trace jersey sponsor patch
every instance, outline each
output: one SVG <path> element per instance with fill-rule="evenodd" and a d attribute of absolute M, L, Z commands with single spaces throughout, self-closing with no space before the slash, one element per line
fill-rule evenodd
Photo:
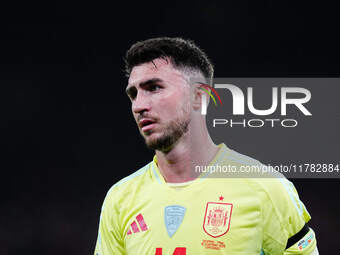
<path fill-rule="evenodd" d="M 231 216 L 232 212 L 233 204 L 229 203 L 208 202 L 206 206 L 205 217 L 204 216 L 203 228 L 206 233 L 210 236 L 216 238 L 222 236 L 228 232 L 230 227 Z"/>
<path fill-rule="evenodd" d="M 186 208 L 182 206 L 178 205 L 171 205 L 165 207 L 164 218 L 166 228 L 169 236 L 172 237 L 175 233 L 181 224 L 183 220 L 186 210 Z"/>

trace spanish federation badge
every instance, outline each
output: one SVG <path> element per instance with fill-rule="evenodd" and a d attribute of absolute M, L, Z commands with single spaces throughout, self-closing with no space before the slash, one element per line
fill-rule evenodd
<path fill-rule="evenodd" d="M 203 228 L 206 233 L 212 237 L 216 238 L 222 236 L 228 232 L 230 227 L 230 221 L 232 212 L 233 204 L 229 203 L 208 202 L 206 206 L 205 216 L 204 219 Z"/>

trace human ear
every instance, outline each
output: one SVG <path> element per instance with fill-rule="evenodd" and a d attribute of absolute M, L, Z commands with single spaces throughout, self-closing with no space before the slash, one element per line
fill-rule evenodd
<path fill-rule="evenodd" d="M 207 98 L 206 93 L 203 88 L 204 87 L 199 86 L 195 86 L 194 88 L 192 105 L 193 105 L 194 110 L 199 110 L 202 108 L 202 104 L 205 102 L 202 100 L 209 100 L 209 98 Z M 206 106 L 207 104 L 209 102 L 206 102 Z"/>

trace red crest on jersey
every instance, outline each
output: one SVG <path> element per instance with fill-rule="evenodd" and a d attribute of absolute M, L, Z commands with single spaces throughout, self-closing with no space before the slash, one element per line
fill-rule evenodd
<path fill-rule="evenodd" d="M 208 202 L 206 206 L 205 216 L 204 219 L 203 228 L 206 233 L 212 237 L 216 238 L 222 236 L 228 232 L 230 227 L 230 221 L 232 212 L 233 204 L 229 203 Z"/>

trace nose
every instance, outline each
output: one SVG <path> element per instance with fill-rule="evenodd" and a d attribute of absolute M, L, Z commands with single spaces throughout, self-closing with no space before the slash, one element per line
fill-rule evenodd
<path fill-rule="evenodd" d="M 134 100 L 133 99 L 132 106 L 132 111 L 137 114 L 140 113 L 151 110 L 150 109 L 150 103 L 148 99 L 143 95 L 143 92 L 139 92 Z"/>

